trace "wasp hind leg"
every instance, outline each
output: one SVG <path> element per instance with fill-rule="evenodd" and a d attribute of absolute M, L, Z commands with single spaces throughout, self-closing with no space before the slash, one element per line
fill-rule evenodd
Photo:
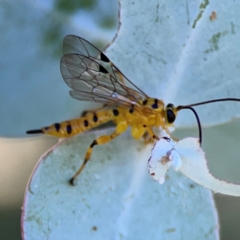
<path fill-rule="evenodd" d="M 112 134 L 108 135 L 104 135 L 97 138 L 93 141 L 87 150 L 84 160 L 82 164 L 78 170 L 74 175 L 69 181 L 70 184 L 73 185 L 74 185 L 74 182 L 77 176 L 81 173 L 85 166 L 88 161 L 89 161 L 92 154 L 93 147 L 97 145 L 101 145 L 105 144 L 109 142 L 118 136 L 122 133 L 127 129 L 128 125 L 126 122 L 121 122 L 123 123 L 118 124 L 115 131 Z"/>

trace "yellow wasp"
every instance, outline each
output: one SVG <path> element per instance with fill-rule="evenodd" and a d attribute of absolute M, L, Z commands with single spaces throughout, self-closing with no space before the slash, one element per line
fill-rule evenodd
<path fill-rule="evenodd" d="M 165 106 L 163 101 L 155 98 L 151 98 L 142 91 L 122 74 L 118 68 L 111 62 L 107 56 L 83 38 L 73 35 L 69 35 L 64 38 L 63 46 L 65 54 L 61 59 L 61 73 L 66 84 L 71 88 L 70 95 L 79 100 L 100 102 L 104 104 L 102 108 L 88 111 L 81 117 L 49 126 L 40 129 L 27 131 L 27 134 L 33 134 L 42 133 L 60 138 L 68 138 L 110 121 L 117 125 L 113 134 L 100 136 L 93 141 L 87 150 L 83 163 L 75 174 L 69 181 L 73 185 L 76 178 L 81 172 L 90 158 L 94 146 L 108 143 L 115 138 L 131 127 L 131 134 L 135 140 L 148 136 L 152 141 L 158 139 L 153 130 L 154 127 L 162 129 L 169 133 L 168 128 L 174 123 L 178 111 L 182 109 L 190 109 L 194 113 L 197 120 L 199 131 L 199 139 L 200 145 L 202 140 L 200 121 L 196 112 L 192 107 L 195 106 L 220 101 L 240 101 L 239 99 L 231 98 L 217 99 L 185 106 L 174 107 L 173 103 Z"/>

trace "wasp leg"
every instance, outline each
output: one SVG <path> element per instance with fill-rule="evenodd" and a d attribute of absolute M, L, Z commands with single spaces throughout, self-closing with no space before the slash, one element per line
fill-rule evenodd
<path fill-rule="evenodd" d="M 101 145 L 105 144 L 109 142 L 118 136 L 122 133 L 127 129 L 128 125 L 126 122 L 122 122 L 118 124 L 115 131 L 112 134 L 108 135 L 104 135 L 99 137 L 94 140 L 87 150 L 84 160 L 82 164 L 78 170 L 74 175 L 69 181 L 70 184 L 73 185 L 74 185 L 74 181 L 79 174 L 81 173 L 84 168 L 86 164 L 90 159 L 92 153 L 93 147 L 97 145 Z"/>
<path fill-rule="evenodd" d="M 155 134 L 151 128 L 147 127 L 145 127 L 146 129 L 146 131 L 150 136 L 153 140 L 159 140 L 159 137 L 155 135 Z"/>
<path fill-rule="evenodd" d="M 177 142 L 180 140 L 172 136 L 171 132 L 168 130 L 169 129 L 165 127 L 163 128 L 166 132 L 171 138 L 172 139 L 176 142 Z"/>
<path fill-rule="evenodd" d="M 146 125 L 141 125 L 143 126 L 137 125 L 133 126 L 132 125 L 131 134 L 132 135 L 134 139 L 138 140 L 143 137 L 144 140 L 146 144 L 154 142 L 155 140 L 159 140 L 159 139 L 155 133 L 154 134 L 153 130 Z"/>
<path fill-rule="evenodd" d="M 143 136 L 144 142 L 145 143 L 147 144 L 155 142 L 154 141 L 154 140 L 150 134 L 149 135 L 148 131 L 146 131 Z"/>

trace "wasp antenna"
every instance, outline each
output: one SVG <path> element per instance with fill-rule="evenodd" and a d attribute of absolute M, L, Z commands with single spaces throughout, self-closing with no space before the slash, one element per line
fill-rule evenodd
<path fill-rule="evenodd" d="M 40 134 L 44 132 L 40 129 L 35 129 L 37 130 L 30 130 L 25 133 L 27 134 Z"/>
<path fill-rule="evenodd" d="M 188 105 L 190 106 L 179 106 L 175 109 L 178 111 L 182 110 L 183 109 L 190 109 L 194 114 L 196 118 L 198 126 L 199 134 L 199 143 L 201 147 L 202 141 L 202 130 L 200 120 L 197 113 L 194 108 L 190 107 L 193 105 Z"/>
<path fill-rule="evenodd" d="M 220 98 L 218 99 L 214 99 L 206 101 L 201 102 L 188 105 L 184 106 L 179 106 L 175 109 L 178 111 L 180 111 L 182 109 L 190 109 L 194 114 L 197 120 L 199 132 L 199 139 L 200 145 L 201 147 L 202 141 L 202 132 L 200 120 L 197 113 L 194 108 L 191 107 L 193 107 L 206 104 L 218 102 L 229 101 L 235 101 L 240 102 L 240 98 Z"/>
<path fill-rule="evenodd" d="M 236 101 L 240 102 L 240 99 L 238 98 L 222 98 L 218 99 L 214 99 L 206 101 L 201 102 L 188 105 L 188 106 L 192 107 L 202 105 L 216 102 L 231 101 Z M 180 107 L 184 107 L 186 106 L 182 106 Z"/>

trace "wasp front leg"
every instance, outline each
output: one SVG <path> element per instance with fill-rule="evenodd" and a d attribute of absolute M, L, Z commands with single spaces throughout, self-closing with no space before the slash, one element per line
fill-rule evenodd
<path fill-rule="evenodd" d="M 132 126 L 131 133 L 134 139 L 138 140 L 139 139 L 143 137 L 145 141 L 145 143 L 150 143 L 154 141 L 155 140 L 159 140 L 158 136 L 154 133 L 152 129 L 145 125 L 140 125 L 142 126 L 137 125 L 136 126 Z"/>
<path fill-rule="evenodd" d="M 81 173 L 84 168 L 86 164 L 90 159 L 92 154 L 93 148 L 93 147 L 97 145 L 101 145 L 105 144 L 109 142 L 124 132 L 128 128 L 128 124 L 126 122 L 122 122 L 118 124 L 115 131 L 112 134 L 108 135 L 104 135 L 97 138 L 93 141 L 87 150 L 84 160 L 82 164 L 78 170 L 74 175 L 69 181 L 71 185 L 74 185 L 74 182 L 77 176 Z"/>
<path fill-rule="evenodd" d="M 146 129 L 146 131 L 150 136 L 153 140 L 159 140 L 159 137 L 154 133 L 152 129 L 144 125 L 144 126 Z"/>
<path fill-rule="evenodd" d="M 153 143 L 154 141 L 154 139 L 150 136 L 148 132 L 146 131 L 143 136 L 144 142 L 146 144 Z"/>

